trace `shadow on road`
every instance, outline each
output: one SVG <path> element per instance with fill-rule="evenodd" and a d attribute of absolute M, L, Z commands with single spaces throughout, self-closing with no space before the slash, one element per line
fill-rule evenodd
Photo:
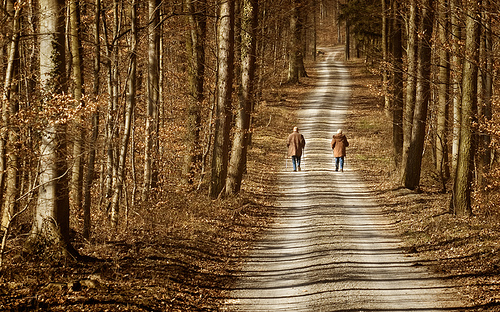
<path fill-rule="evenodd" d="M 266 228 L 262 240 L 257 242 L 243 269 L 239 280 L 232 292 L 232 299 L 227 302 L 226 310 L 231 311 L 459 311 L 461 303 L 454 298 L 455 290 L 443 281 L 430 274 L 418 260 L 404 255 L 393 225 L 375 202 L 374 195 L 362 182 L 356 171 L 347 164 L 347 170 L 339 173 L 333 170 L 330 142 L 332 134 L 343 125 L 349 104 L 349 78 L 347 70 L 340 60 L 338 50 L 328 50 L 326 60 L 318 64 L 320 82 L 303 106 L 300 112 L 300 128 L 307 142 L 302 165 L 304 171 L 294 172 L 287 168 L 279 174 L 282 196 L 278 209 L 280 213 L 275 223 Z"/>

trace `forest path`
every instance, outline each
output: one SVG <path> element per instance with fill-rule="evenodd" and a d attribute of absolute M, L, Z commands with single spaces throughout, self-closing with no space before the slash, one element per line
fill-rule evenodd
<path fill-rule="evenodd" d="M 350 103 L 350 82 L 348 70 L 343 63 L 341 50 L 337 48 L 323 49 L 326 54 L 323 60 L 317 63 L 320 82 L 304 103 L 299 113 L 299 128 L 307 142 L 301 172 L 292 172 L 290 164 L 280 174 L 280 185 L 284 195 L 280 202 L 281 216 L 266 231 L 262 240 L 257 243 L 244 266 L 236 286 L 224 309 L 230 311 L 457 311 L 462 304 L 454 299 L 453 289 L 431 274 L 416 259 L 403 255 L 399 240 L 392 225 L 379 207 L 355 170 L 349 167 L 349 156 L 344 172 L 335 172 L 333 168 L 330 141 L 333 134 L 343 126 Z"/>

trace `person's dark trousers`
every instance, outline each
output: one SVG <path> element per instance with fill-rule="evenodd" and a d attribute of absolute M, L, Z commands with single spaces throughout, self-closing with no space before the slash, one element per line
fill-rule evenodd
<path fill-rule="evenodd" d="M 298 168 L 300 171 L 300 164 L 301 156 L 292 156 L 293 170 L 296 171 L 297 171 Z"/>
<path fill-rule="evenodd" d="M 340 167 L 341 172 L 342 170 L 343 172 L 344 158 L 344 157 L 335 157 L 335 170 L 338 171 Z"/>

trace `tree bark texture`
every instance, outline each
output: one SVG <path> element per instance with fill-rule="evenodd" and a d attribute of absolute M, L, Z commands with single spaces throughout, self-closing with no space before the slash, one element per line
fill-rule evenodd
<path fill-rule="evenodd" d="M 119 219 L 119 205 L 124 183 L 126 161 L 128 146 L 131 134 L 132 119 L 136 101 L 136 73 L 137 67 L 136 52 L 138 36 L 137 35 L 137 3 L 133 0 L 131 4 L 131 44 L 129 56 L 130 63 L 129 68 L 129 76 L 127 84 L 127 92 L 125 114 L 124 119 L 123 132 L 120 144 L 119 155 L 119 160 L 116 177 L 113 183 L 113 194 L 111 199 L 110 216 L 111 227 L 115 229 L 117 228 Z"/>
<path fill-rule="evenodd" d="M 184 171 L 183 173 L 186 184 L 193 184 L 197 165 L 200 165 L 201 157 L 200 128 L 201 130 L 201 110 L 204 100 L 205 59 L 206 18 L 206 1 L 185 0 L 189 29 L 186 41 L 186 46 L 188 57 L 188 63 L 189 83 L 190 91 L 189 95 L 186 138 L 186 152 L 184 162 Z"/>
<path fill-rule="evenodd" d="M 448 126 L 449 104 L 449 87 L 450 83 L 449 62 L 449 53 L 445 47 L 448 41 L 448 29 L 449 25 L 448 20 L 448 9 L 447 0 L 440 0 L 438 4 L 438 12 L 439 16 L 438 21 L 438 36 L 439 44 L 442 48 L 438 50 L 439 59 L 438 80 L 438 92 L 437 115 L 436 138 L 436 169 L 442 182 L 443 187 L 442 191 L 445 192 L 445 185 L 450 175 L 448 151 Z"/>
<path fill-rule="evenodd" d="M 292 84 L 299 83 L 299 71 L 298 64 L 300 49 L 300 39 L 299 14 L 299 8 L 298 1 L 293 1 L 293 6 L 291 10 L 289 29 L 290 42 L 289 43 L 288 75 L 287 82 Z"/>
<path fill-rule="evenodd" d="M 83 195 L 84 196 L 83 207 L 83 216 L 84 220 L 83 229 L 83 237 L 87 239 L 90 238 L 91 226 L 91 189 L 94 178 L 96 155 L 96 145 L 99 133 L 99 110 L 97 107 L 96 110 L 92 115 L 92 133 L 89 145 L 89 152 L 87 169 Z M 92 92 L 94 101 L 97 101 L 100 90 L 100 56 L 101 52 L 100 45 L 101 7 L 101 0 L 95 0 L 95 11 L 94 34 L 94 57 L 93 80 L 93 88 Z"/>
<path fill-rule="evenodd" d="M 68 177 L 65 157 L 66 143 L 66 125 L 56 120 L 51 122 L 47 121 L 41 133 L 40 152 L 38 197 L 32 229 L 32 240 L 55 246 L 59 244 L 63 246 L 69 244 L 69 208 Z M 61 0 L 39 0 L 40 10 L 40 48 L 39 52 L 40 70 L 40 84 L 43 95 L 43 103 L 44 109 L 50 109 L 50 105 L 63 105 L 59 102 L 54 104 L 54 96 L 61 94 L 66 91 L 65 71 L 64 9 L 65 1 Z"/>
<path fill-rule="evenodd" d="M 237 113 L 231 153 L 231 158 L 229 163 L 227 183 L 226 184 L 226 193 L 229 195 L 238 193 L 240 189 L 245 167 L 248 144 L 250 125 L 250 119 L 254 98 L 254 82 L 255 72 L 256 34 L 258 11 L 257 0 L 244 0 L 242 10 L 241 33 L 241 80 L 239 94 L 239 105 Z"/>
<path fill-rule="evenodd" d="M 419 60 L 417 78 L 417 88 L 412 130 L 408 156 L 407 161 L 405 164 L 406 178 L 404 182 L 405 187 L 411 189 L 415 189 L 419 186 L 426 129 L 427 114 L 430 97 L 431 53 L 431 42 L 433 26 L 433 0 L 425 0 L 422 9 L 420 25 L 422 37 L 418 45 L 418 56 Z"/>
<path fill-rule="evenodd" d="M 471 0 L 467 2 L 465 34 L 466 39 L 465 46 L 465 53 L 466 57 L 463 64 L 461 121 L 459 150 L 456 173 L 452 198 L 452 212 L 459 216 L 468 216 L 472 214 L 471 199 L 471 192 L 473 176 L 473 162 L 474 152 L 473 127 L 474 117 L 477 111 L 477 78 L 478 70 L 477 66 L 478 56 L 478 37 L 479 6 L 477 1 Z"/>
<path fill-rule="evenodd" d="M 144 179 L 142 189 L 142 200 L 145 201 L 148 199 L 151 188 L 155 187 L 157 175 L 157 167 L 154 163 L 153 159 L 157 153 L 158 141 L 158 120 L 160 68 L 159 70 L 160 40 L 160 0 L 148 0 L 149 17 L 148 38 L 148 68 L 147 95 L 148 93 L 147 107 L 145 143 L 144 160 Z"/>
<path fill-rule="evenodd" d="M 393 90 L 393 101 L 391 107 L 392 111 L 393 129 L 393 148 L 396 167 L 400 165 L 402 156 L 403 138 L 403 130 L 402 126 L 403 118 L 403 64 L 402 33 L 402 28 L 399 13 L 399 4 L 397 0 L 393 0 L 392 7 L 392 58 L 394 69 L 392 80 Z"/>
<path fill-rule="evenodd" d="M 450 74 L 452 93 L 453 119 L 453 129 L 452 152 L 452 172 L 454 177 L 456 172 L 460 139 L 461 111 L 461 101 L 462 92 L 461 88 L 462 80 L 462 70 L 463 66 L 462 61 L 462 56 L 460 42 L 462 38 L 461 32 L 463 15 L 462 16 L 460 9 L 461 5 L 460 0 L 450 0 L 450 15 L 452 49 L 453 53 L 451 59 L 451 69 Z"/>
<path fill-rule="evenodd" d="M 70 24 L 70 42 L 72 61 L 73 94 L 76 107 L 83 105 L 83 77 L 82 68 L 83 64 L 81 55 L 82 45 L 80 39 L 80 11 L 81 9 L 79 0 L 70 0 Z M 73 162 L 71 168 L 71 173 L 70 194 L 71 198 L 70 202 L 76 211 L 80 211 L 82 206 L 83 172 L 83 159 L 82 155 L 83 149 L 83 137 L 84 133 L 81 125 L 82 119 L 73 122 L 73 127 L 74 135 L 72 135 L 73 139 Z"/>
<path fill-rule="evenodd" d="M 218 43 L 218 59 L 217 96 L 215 120 L 214 141 L 211 174 L 211 181 L 209 189 L 209 193 L 212 198 L 218 197 L 224 189 L 227 176 L 227 168 L 229 155 L 230 133 L 232 115 L 231 106 L 233 75 L 234 41 L 234 1 L 231 0 L 220 3 L 218 19 L 217 37 Z"/>
<path fill-rule="evenodd" d="M 17 84 L 19 72 L 18 51 L 20 34 L 20 14 L 22 7 L 14 8 L 12 1 L 8 0 L 6 10 L 12 18 L 9 22 L 12 22 L 12 31 L 7 53 L 8 58 L 2 97 L 2 101 L 4 106 L 2 111 L 3 129 L 5 136 L 1 139 L 4 143 L 5 159 L 5 168 L 6 172 L 5 183 L 5 196 L 3 196 L 3 207 L 1 219 L 1 230 L 7 230 L 8 225 L 10 225 L 12 216 L 16 213 L 17 207 L 17 198 L 19 194 L 19 170 L 18 145 L 19 136 L 18 138 L 19 129 L 9 121 L 17 114 L 19 109 L 17 89 Z M 0 187 L 4 187 L 0 182 Z"/>
<path fill-rule="evenodd" d="M 492 73 L 494 72 L 493 61 L 493 54 L 491 20 L 491 15 L 483 11 L 481 14 L 481 18 L 482 31 L 480 31 L 479 58 L 478 91 L 478 111 L 479 123 L 483 124 L 490 121 L 492 117 L 492 106 L 491 104 L 493 92 L 493 77 Z M 488 133 L 480 132 L 478 135 L 478 153 L 476 159 L 476 167 L 478 171 L 477 176 L 477 184 L 480 188 L 484 188 L 487 184 L 486 175 L 489 169 L 491 160 L 491 154 L 492 150 L 490 146 L 491 141 L 491 137 Z M 483 0 L 485 7 L 489 7 L 489 1 Z"/>
<path fill-rule="evenodd" d="M 382 49 L 382 59 L 383 63 L 382 68 L 382 84 L 384 96 L 384 107 L 386 111 L 390 111 L 390 104 L 389 87 L 388 89 L 390 77 L 387 64 L 389 63 L 389 48 L 388 44 L 389 42 L 388 38 L 389 32 L 389 23 L 388 0 L 381 0 L 382 10 L 382 43 L 381 41 Z"/>
<path fill-rule="evenodd" d="M 418 56 L 417 52 L 419 41 L 417 37 L 418 9 L 417 0 L 411 0 L 409 7 L 408 28 L 407 51 L 407 63 L 406 96 L 406 100 L 404 105 L 403 122 L 403 142 L 401 168 L 401 179 L 403 187 L 406 184 L 408 163 L 408 159 L 410 151 L 413 123 L 414 122 L 413 118 L 415 106 L 417 82 Z"/>

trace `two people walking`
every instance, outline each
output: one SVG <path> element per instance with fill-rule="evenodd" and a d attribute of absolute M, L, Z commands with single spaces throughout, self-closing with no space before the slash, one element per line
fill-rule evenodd
<path fill-rule="evenodd" d="M 288 154 L 292 159 L 293 171 L 301 171 L 300 163 L 304 148 L 306 143 L 303 135 L 299 133 L 298 127 L 294 127 L 293 132 L 289 135 L 287 140 Z M 343 132 L 340 128 L 332 138 L 331 145 L 335 160 L 335 171 L 343 171 L 344 164 L 344 160 L 346 155 L 346 149 L 349 145 L 347 138 L 343 133 Z"/>

